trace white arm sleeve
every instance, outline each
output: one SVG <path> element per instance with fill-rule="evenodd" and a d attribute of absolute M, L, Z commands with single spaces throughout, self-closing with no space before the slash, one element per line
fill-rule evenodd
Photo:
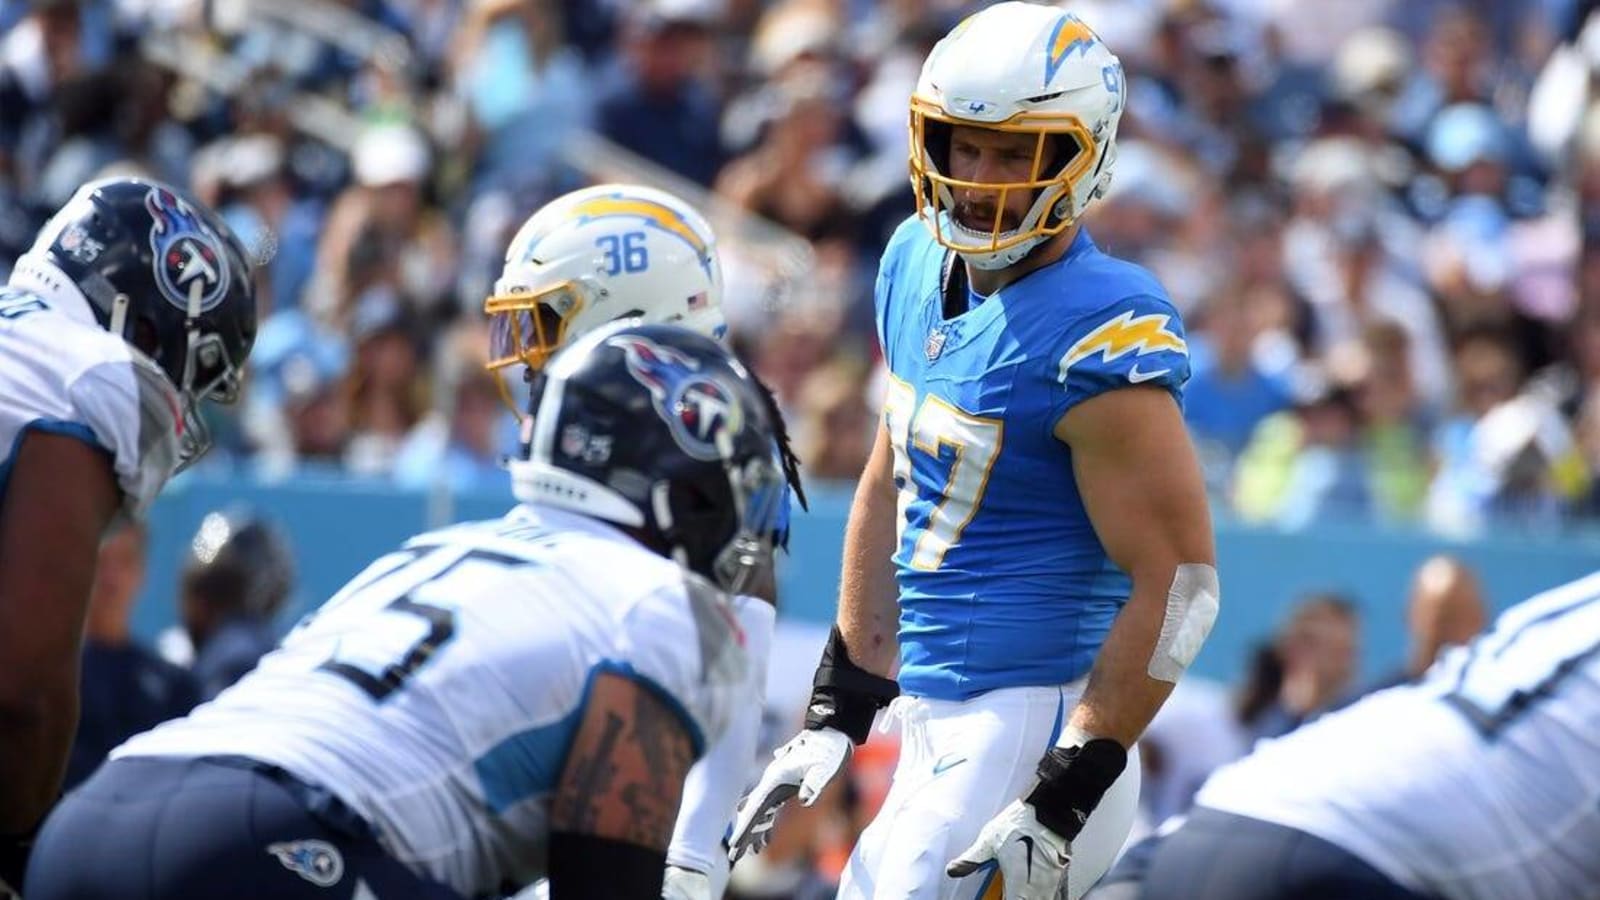
<path fill-rule="evenodd" d="M 721 897 L 729 868 L 722 840 L 732 820 L 738 798 L 757 774 L 756 749 L 765 703 L 765 689 L 768 663 L 775 624 L 775 610 L 770 604 L 753 597 L 738 597 L 735 602 L 735 612 L 745 635 L 749 662 L 746 701 L 738 706 L 723 737 L 711 744 L 705 756 L 694 765 L 687 776 L 681 806 L 667 854 L 668 863 L 706 873 L 712 881 L 712 897 Z"/>

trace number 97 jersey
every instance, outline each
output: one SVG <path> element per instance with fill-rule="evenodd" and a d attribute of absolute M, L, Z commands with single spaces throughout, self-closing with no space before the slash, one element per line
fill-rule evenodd
<path fill-rule="evenodd" d="M 678 713 L 699 754 L 724 731 L 736 704 L 747 704 L 743 639 L 725 596 L 605 524 L 570 513 L 521 507 L 502 520 L 464 525 L 419 537 L 369 567 L 296 629 L 243 680 L 188 716 L 133 739 L 112 756 L 243 756 L 275 765 L 340 797 L 373 826 L 392 857 L 468 897 L 490 895 L 505 884 L 524 885 L 545 874 L 549 806 L 596 675 L 611 672 L 637 680 Z"/>
<path fill-rule="evenodd" d="M 890 376 L 883 419 L 893 445 L 899 533 L 895 561 L 900 598 L 901 688 L 911 695 L 958 700 L 1003 687 L 1064 684 L 1085 675 L 1131 588 L 1127 575 L 1110 562 L 1093 529 L 1076 485 L 1070 448 L 1054 437 L 1054 426 L 1075 405 L 1106 391 L 1137 386 L 1168 390 L 1178 399 L 1190 368 L 1180 319 L 1154 276 L 1135 265 L 1104 255 L 1082 229 L 1061 260 L 1034 271 L 951 318 L 943 314 L 944 281 L 953 261 L 915 217 L 900 226 L 884 252 L 876 288 L 877 324 Z"/>

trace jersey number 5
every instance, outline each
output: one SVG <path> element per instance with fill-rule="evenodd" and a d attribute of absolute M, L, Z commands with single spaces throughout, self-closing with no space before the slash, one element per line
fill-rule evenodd
<path fill-rule="evenodd" d="M 915 569 L 933 571 L 940 567 L 948 550 L 957 543 L 981 502 L 993 466 L 999 454 L 1003 435 L 1002 421 L 971 415 L 940 397 L 928 394 L 918 406 L 913 386 L 891 376 L 883 410 L 893 449 L 894 478 L 898 487 L 897 532 L 905 563 Z M 944 479 L 938 491 L 925 490 L 914 475 L 918 469 L 934 473 L 934 479 Z M 912 511 L 913 502 L 932 508 Z M 917 515 L 915 524 L 907 517 Z M 908 532 L 912 543 L 907 548 Z"/>
<path fill-rule="evenodd" d="M 375 564 L 378 573 L 348 586 L 312 617 L 343 609 L 376 608 L 383 618 L 369 621 L 386 623 L 378 628 L 367 629 L 356 643 L 360 658 L 341 658 L 339 652 L 316 668 L 347 680 L 379 702 L 396 692 L 456 634 L 456 618 L 453 609 L 419 600 L 416 595 L 422 587 L 443 583 L 464 564 L 476 562 L 502 566 L 527 565 L 528 561 L 474 548 L 442 547 L 398 551 L 387 565 Z M 393 660 L 383 665 L 372 664 L 385 656 Z M 412 638 L 421 624 L 421 637 Z"/>

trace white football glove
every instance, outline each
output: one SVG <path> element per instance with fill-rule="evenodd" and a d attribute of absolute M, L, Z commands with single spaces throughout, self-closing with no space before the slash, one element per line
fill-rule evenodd
<path fill-rule="evenodd" d="M 984 826 L 975 842 L 947 866 L 947 875 L 956 878 L 964 877 L 976 871 L 992 859 L 997 861 L 1003 880 L 1003 900 L 1054 900 L 1065 878 L 1070 859 L 1070 842 L 1040 823 L 1031 804 L 1018 800 L 1011 803 Z"/>
<path fill-rule="evenodd" d="M 730 842 L 729 859 L 736 862 L 747 850 L 758 854 L 767 844 L 780 806 L 797 795 L 802 805 L 810 806 L 842 768 L 851 755 L 853 746 L 849 737 L 839 730 L 824 727 L 816 730 L 806 730 L 774 752 L 774 761 L 767 766 L 757 784 L 740 802 Z"/>
<path fill-rule="evenodd" d="M 663 900 L 712 900 L 710 879 L 705 873 L 669 864 L 665 869 L 662 893 Z"/>

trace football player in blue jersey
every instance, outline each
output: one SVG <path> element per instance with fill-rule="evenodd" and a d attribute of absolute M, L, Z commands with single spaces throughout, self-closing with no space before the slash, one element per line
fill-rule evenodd
<path fill-rule="evenodd" d="M 509 243 L 502 274 L 485 306 L 491 325 L 491 368 L 516 373 L 536 373 L 555 350 L 615 319 L 636 317 L 645 322 L 677 324 L 721 340 L 726 328 L 721 307 L 722 275 L 715 237 L 707 220 L 683 200 L 667 192 L 639 185 L 601 184 L 560 196 L 533 214 Z M 722 895 L 729 869 L 723 841 L 739 794 L 749 783 L 765 696 L 766 660 L 775 622 L 773 560 L 767 558 L 734 602 L 752 661 L 748 697 L 728 731 L 691 770 L 669 852 L 664 895 L 668 900 L 711 900 Z M 782 498 L 773 546 L 786 545 L 790 491 L 804 504 L 797 464 L 772 394 L 756 379 L 775 430 L 775 454 L 789 485 Z"/>
<path fill-rule="evenodd" d="M 804 732 L 779 750 L 735 821 L 733 854 L 763 846 L 778 807 L 791 796 L 809 804 L 839 771 L 885 705 L 903 722 L 901 757 L 882 810 L 861 837 L 842 876 L 840 898 L 1078 897 L 1105 871 L 1123 842 L 1136 812 L 1137 760 L 1129 752 L 1205 640 L 1219 607 L 1213 541 L 1201 474 L 1179 410 L 1189 362 L 1179 314 L 1149 271 L 1101 252 L 1080 220 L 1110 182 L 1125 91 L 1121 63 L 1082 20 L 1050 7 L 1013 2 L 994 5 L 960 23 L 928 56 L 912 101 L 910 171 L 920 211 L 889 240 L 876 285 L 877 326 L 890 376 L 882 426 L 856 494 L 846 534 L 838 618 L 816 674 Z"/>

